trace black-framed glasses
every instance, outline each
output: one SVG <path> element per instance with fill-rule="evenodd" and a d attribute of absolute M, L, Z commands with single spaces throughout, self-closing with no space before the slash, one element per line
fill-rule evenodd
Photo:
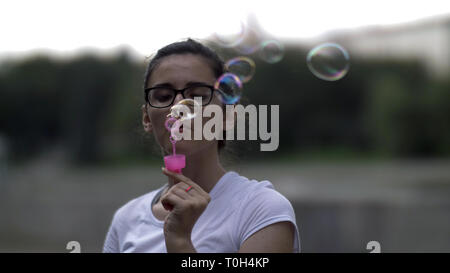
<path fill-rule="evenodd" d="M 201 100 L 202 106 L 204 106 L 210 103 L 213 97 L 214 87 L 209 85 L 203 84 L 198 84 L 196 85 L 189 86 L 183 89 L 175 89 L 170 87 L 162 86 L 158 86 L 145 89 L 145 99 L 147 103 L 151 106 L 157 108 L 164 108 L 172 105 L 178 93 L 181 93 L 184 99 L 193 99 L 198 96 Z"/>

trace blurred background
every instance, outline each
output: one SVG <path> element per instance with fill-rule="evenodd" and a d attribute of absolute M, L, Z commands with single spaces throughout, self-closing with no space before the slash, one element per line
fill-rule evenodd
<path fill-rule="evenodd" d="M 366 248 L 368 241 L 379 241 L 382 252 L 450 252 L 450 5 L 438 0 L 419 4 L 410 3 L 407 9 L 400 4 L 382 1 L 372 6 L 351 1 L 295 4 L 285 1 L 269 4 L 252 1 L 215 4 L 204 1 L 193 3 L 144 3 L 140 1 L 127 1 L 125 6 L 117 3 L 73 1 L 46 1 L 5 1 L 0 4 L 5 14 L 0 20 L 0 192 L 0 252 L 68 252 L 65 245 L 70 241 L 80 241 L 82 252 L 100 252 L 114 212 L 128 201 L 163 185 L 166 181 L 160 171 L 162 159 L 151 136 L 144 135 L 140 106 L 144 103 L 143 78 L 146 63 L 159 47 L 189 37 L 195 38 L 216 49 L 225 60 L 244 55 L 255 61 L 255 75 L 244 87 L 244 101 L 253 105 L 280 105 L 280 145 L 276 152 L 260 152 L 258 140 L 229 143 L 223 157 L 226 167 L 250 178 L 270 181 L 294 205 L 303 252 L 370 252 Z M 350 54 L 345 76 L 337 80 L 323 80 L 313 73 L 307 63 L 307 56 L 315 46 L 331 41 L 340 45 Z M 276 61 L 261 57 L 257 50 L 244 51 L 268 40 L 275 40 L 281 46 Z M 224 44 L 223 33 L 232 33 L 236 24 L 239 29 L 236 44 Z"/>

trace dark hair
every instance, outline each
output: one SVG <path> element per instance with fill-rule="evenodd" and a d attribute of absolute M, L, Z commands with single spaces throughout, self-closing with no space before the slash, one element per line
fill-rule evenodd
<path fill-rule="evenodd" d="M 224 62 L 218 55 L 218 54 L 206 46 L 190 38 L 187 39 L 187 40 L 170 44 L 158 50 L 155 56 L 152 58 L 147 67 L 144 78 L 144 89 L 148 87 L 147 85 L 153 71 L 161 61 L 165 57 L 176 54 L 188 54 L 188 53 L 205 57 L 209 62 L 216 78 L 218 78 L 223 74 L 225 70 L 224 66 Z M 220 151 L 225 145 L 225 140 L 218 140 L 218 147 Z"/>

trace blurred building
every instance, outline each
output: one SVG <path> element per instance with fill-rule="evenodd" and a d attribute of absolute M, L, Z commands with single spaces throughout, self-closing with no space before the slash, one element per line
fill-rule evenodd
<path fill-rule="evenodd" d="M 424 63 L 432 75 L 443 78 L 450 74 L 450 15 L 446 16 L 430 18 L 412 22 L 390 26 L 367 27 L 343 32 L 335 32 L 325 37 L 329 40 L 331 38 L 345 47 L 350 51 L 351 55 L 358 55 L 365 58 L 387 58 L 392 59 L 417 58 Z"/>

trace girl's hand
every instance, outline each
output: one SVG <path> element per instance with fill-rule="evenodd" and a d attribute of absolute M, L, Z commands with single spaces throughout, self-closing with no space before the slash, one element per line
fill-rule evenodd
<path fill-rule="evenodd" d="M 161 197 L 161 203 L 165 209 L 170 211 L 170 212 L 165 219 L 164 226 L 164 233 L 168 252 L 189 252 L 184 250 L 193 248 L 191 240 L 191 232 L 197 220 L 206 208 L 211 199 L 208 193 L 206 192 L 198 185 L 184 175 L 172 172 L 162 167 L 163 174 L 174 180 L 175 184 Z"/>

